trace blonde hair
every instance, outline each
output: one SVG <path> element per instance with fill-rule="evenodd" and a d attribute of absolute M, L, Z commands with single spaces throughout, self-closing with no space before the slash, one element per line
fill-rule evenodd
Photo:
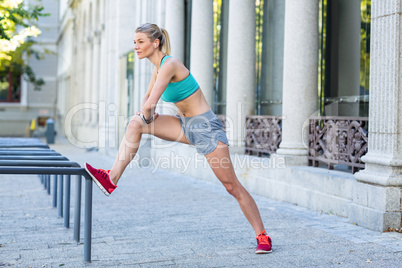
<path fill-rule="evenodd" d="M 159 28 L 156 24 L 146 23 L 137 27 L 135 31 L 137 33 L 146 33 L 151 40 L 152 42 L 158 38 L 160 42 L 159 49 L 163 52 L 169 56 L 171 52 L 171 48 L 170 41 L 168 33 L 165 29 L 161 28 Z"/>

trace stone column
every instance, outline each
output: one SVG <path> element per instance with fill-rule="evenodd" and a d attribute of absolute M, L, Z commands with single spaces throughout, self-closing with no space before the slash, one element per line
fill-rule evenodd
<path fill-rule="evenodd" d="M 94 33 L 92 55 L 93 66 L 92 67 L 92 85 L 90 91 L 91 89 L 91 98 L 90 102 L 99 105 L 99 80 L 100 74 L 99 70 L 100 54 L 100 44 L 99 31 L 95 30 Z M 92 109 L 91 114 L 91 126 L 95 127 L 98 123 L 98 111 Z M 94 26 L 98 28 L 98 25 Z"/>
<path fill-rule="evenodd" d="M 157 24 L 160 28 L 161 27 L 165 28 L 166 8 L 167 10 L 166 1 L 168 0 L 158 0 L 156 6 L 157 4 L 157 16 L 156 16 Z"/>
<path fill-rule="evenodd" d="M 180 0 L 166 0 L 166 16 L 165 27 L 168 32 L 170 37 L 171 49 L 171 55 L 176 58 L 183 62 L 184 62 L 184 46 L 185 28 L 184 30 L 185 23 L 184 18 L 185 12 L 185 8 L 184 1 Z"/>
<path fill-rule="evenodd" d="M 105 106 L 107 86 L 106 85 L 106 79 L 107 67 L 106 65 L 107 61 L 105 53 L 100 53 L 106 50 L 107 46 L 107 42 L 105 28 L 106 17 L 105 14 L 107 12 L 107 8 L 106 3 L 100 3 L 99 12 L 100 13 L 99 18 L 99 65 L 98 100 L 99 105 L 98 112 L 98 146 L 101 152 L 105 152 L 106 144 L 106 124 L 104 112 L 101 108 Z"/>
<path fill-rule="evenodd" d="M 185 5 L 184 1 L 180 0 L 166 0 L 165 11 L 165 24 L 164 28 L 168 31 L 170 39 L 171 49 L 171 55 L 179 60 L 184 63 L 185 45 Z M 172 103 L 168 103 L 160 100 L 158 107 L 157 112 L 164 114 L 170 114 L 174 115 L 177 114 L 177 107 Z"/>
<path fill-rule="evenodd" d="M 228 43 L 227 81 L 227 105 L 226 109 L 227 121 L 227 132 L 232 151 L 244 147 L 245 135 L 245 121 L 246 115 L 254 114 L 255 86 L 255 5 L 253 1 L 235 0 L 231 0 L 229 6 L 229 20 Z"/>
<path fill-rule="evenodd" d="M 92 59 L 92 50 L 93 46 L 92 44 L 93 40 L 92 37 L 92 33 L 88 32 L 91 30 L 85 29 L 85 70 L 83 78 L 83 86 L 82 90 L 83 90 L 85 95 L 84 100 L 85 103 L 91 103 L 92 81 L 93 70 Z M 89 109 L 85 109 L 84 112 L 84 126 L 86 129 L 89 125 L 91 120 L 91 112 Z"/>
<path fill-rule="evenodd" d="M 118 4 L 106 1 L 104 10 L 105 14 L 104 23 L 105 27 L 104 34 L 104 44 L 101 45 L 104 48 L 101 62 L 105 65 L 101 67 L 101 76 L 104 76 L 103 80 L 104 84 L 102 86 L 103 91 L 100 97 L 102 97 L 99 107 L 99 141 L 100 145 L 105 147 L 107 152 L 108 150 L 115 151 L 119 144 L 116 141 L 117 136 L 116 123 L 113 119 L 115 115 L 118 91 L 116 89 L 118 82 L 118 50 L 118 12 Z"/>
<path fill-rule="evenodd" d="M 362 159 L 366 164 L 366 169 L 354 174 L 358 182 L 354 189 L 354 197 L 350 212 L 350 219 L 358 224 L 374 230 L 382 231 L 391 228 L 401 228 L 402 169 L 402 114 L 402 38 L 402 0 L 392 1 L 372 0 L 371 38 L 371 50 L 369 116 L 369 129 L 368 152 Z"/>
<path fill-rule="evenodd" d="M 276 154 L 286 156 L 286 163 L 292 165 L 296 164 L 307 165 L 307 159 L 308 119 L 317 109 L 318 57 L 318 0 L 287 0 L 285 10 L 285 37 L 283 81 L 283 110 L 282 141 Z"/>
<path fill-rule="evenodd" d="M 213 0 L 192 0 L 192 15 L 191 38 L 191 45 L 190 70 L 198 82 L 210 106 L 213 104 L 213 87 L 214 89 L 213 80 Z"/>

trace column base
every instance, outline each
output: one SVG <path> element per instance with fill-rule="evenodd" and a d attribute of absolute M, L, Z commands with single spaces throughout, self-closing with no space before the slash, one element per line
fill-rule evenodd
<path fill-rule="evenodd" d="M 385 162 L 385 160 L 378 159 L 378 162 L 374 161 L 372 157 L 367 157 L 362 159 L 366 164 L 366 168 L 360 171 L 355 174 L 355 178 L 360 182 L 373 184 L 377 185 L 388 186 L 402 187 L 402 167 L 388 163 L 388 165 L 383 165 Z"/>
<path fill-rule="evenodd" d="M 303 166 L 307 165 L 308 161 L 307 149 L 289 148 L 279 148 L 276 153 L 276 155 L 284 158 L 285 160 L 285 165 L 288 166 Z"/>
<path fill-rule="evenodd" d="M 228 139 L 229 144 L 229 148 L 230 154 L 245 154 L 246 149 L 245 148 L 245 142 L 244 140 L 240 140 Z"/>
<path fill-rule="evenodd" d="M 284 161 L 286 167 L 291 166 L 307 166 L 308 160 L 307 156 L 299 155 L 286 155 L 277 153 L 271 155 L 271 159 L 275 158 L 282 159 L 284 159 L 281 161 Z"/>
<path fill-rule="evenodd" d="M 402 223 L 401 221 L 402 213 L 401 208 L 402 192 L 400 187 L 385 187 L 381 185 L 377 185 L 361 182 L 356 182 L 353 188 L 353 202 L 349 207 L 349 218 L 352 222 L 364 227 L 381 232 L 386 230 L 389 228 L 401 228 Z"/>
<path fill-rule="evenodd" d="M 376 231 L 382 232 L 387 230 L 390 228 L 396 229 L 397 228 L 401 228 L 401 212 L 386 212 L 370 208 L 356 204 L 351 204 L 349 207 L 349 218 L 350 222 L 363 227 Z"/>
<path fill-rule="evenodd" d="M 243 155 L 245 154 L 245 150 L 246 150 L 244 146 L 231 146 L 230 142 L 229 144 L 230 144 L 229 148 L 230 154 L 238 154 Z"/>

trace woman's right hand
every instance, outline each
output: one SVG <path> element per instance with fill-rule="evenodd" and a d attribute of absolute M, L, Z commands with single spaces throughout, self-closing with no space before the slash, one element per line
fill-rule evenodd
<path fill-rule="evenodd" d="M 136 114 L 142 118 L 144 114 L 144 112 L 145 111 L 141 110 L 140 111 L 136 113 Z M 152 122 L 157 119 L 157 117 L 160 115 L 158 113 L 154 113 L 153 117 L 152 115 L 153 118 L 151 122 Z"/>

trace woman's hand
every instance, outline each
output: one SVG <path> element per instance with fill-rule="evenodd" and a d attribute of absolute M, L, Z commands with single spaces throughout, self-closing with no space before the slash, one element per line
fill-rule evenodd
<path fill-rule="evenodd" d="M 145 114 L 143 110 L 141 110 L 135 114 L 139 115 L 145 124 L 149 124 L 153 122 L 159 115 L 158 113 L 154 113 L 152 117 L 148 119 L 146 117 L 145 119 Z"/>

